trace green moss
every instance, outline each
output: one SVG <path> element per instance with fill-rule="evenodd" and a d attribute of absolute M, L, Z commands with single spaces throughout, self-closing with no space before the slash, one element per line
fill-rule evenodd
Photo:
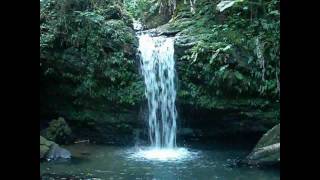
<path fill-rule="evenodd" d="M 143 98 L 143 84 L 142 77 L 139 76 L 135 61 L 137 48 L 137 40 L 133 31 L 131 17 L 123 7 L 122 2 L 115 0 L 101 1 L 97 0 L 93 1 L 76 0 L 60 1 L 47 0 L 41 1 L 40 18 L 40 79 L 41 83 L 40 90 L 41 115 L 45 118 L 55 116 L 62 116 L 71 120 L 80 121 L 93 118 L 100 119 L 105 111 L 109 112 L 119 108 L 125 109 L 129 109 L 140 103 Z"/>
<path fill-rule="evenodd" d="M 66 143 L 68 139 L 71 134 L 71 130 L 70 128 L 64 119 L 65 118 L 60 117 L 59 118 L 55 120 L 56 119 L 52 120 L 49 124 L 49 126 L 47 129 L 43 130 L 42 135 L 48 139 L 59 143 Z M 41 142 L 41 136 L 40 138 L 40 144 Z"/>
<path fill-rule="evenodd" d="M 56 143 L 53 142 L 48 140 L 41 136 L 40 137 L 40 159 L 45 157 L 49 151 L 51 146 L 52 145 Z"/>
<path fill-rule="evenodd" d="M 172 21 L 160 28 L 161 31 L 179 31 L 176 37 L 175 50 L 177 57 L 177 69 L 180 85 L 179 83 L 178 97 L 181 102 L 195 105 L 200 107 L 209 108 L 237 108 L 243 106 L 257 107 L 264 113 L 255 113 L 260 118 L 271 119 L 272 116 L 277 122 L 279 115 L 278 110 L 265 112 L 262 107 L 266 102 L 273 103 L 279 102 L 279 97 L 280 93 L 278 85 L 279 73 L 279 55 L 280 51 L 279 46 L 279 16 L 275 15 L 270 15 L 271 12 L 278 10 L 278 1 L 274 0 L 267 1 L 265 5 L 269 9 L 265 13 L 257 14 L 253 19 L 248 16 L 248 11 L 240 8 L 247 6 L 247 2 L 243 2 L 240 6 L 233 7 L 220 14 L 216 9 L 216 3 L 208 0 L 198 0 L 196 6 L 196 14 L 190 14 L 189 4 L 186 5 L 179 1 Z M 258 57 L 258 47 L 259 43 L 264 45 L 261 51 L 265 61 L 265 69 L 261 69 L 261 57 Z M 252 8 L 262 8 L 258 5 Z"/>

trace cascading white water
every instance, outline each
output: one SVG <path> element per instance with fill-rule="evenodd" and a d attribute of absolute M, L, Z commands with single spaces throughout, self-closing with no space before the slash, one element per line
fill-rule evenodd
<path fill-rule="evenodd" d="M 177 162 L 192 159 L 198 156 L 196 152 L 191 152 L 186 148 L 178 148 L 176 144 L 176 136 L 177 124 L 176 126 L 177 113 L 175 105 L 176 96 L 175 79 L 174 43 L 174 38 L 157 36 L 159 37 L 153 37 L 145 33 L 138 36 L 139 40 L 140 62 L 146 88 L 145 93 L 148 103 L 148 127 L 151 146 L 149 147 L 136 147 L 133 151 L 128 151 L 129 155 L 128 158 L 132 158 L 136 160 L 151 160 Z"/>
<path fill-rule="evenodd" d="M 141 53 L 141 68 L 144 80 L 146 86 L 145 95 L 148 101 L 148 119 L 149 137 L 151 142 L 151 146 L 155 148 L 176 148 L 176 123 L 177 113 L 175 105 L 176 95 L 175 83 L 174 40 L 173 38 L 161 37 L 152 37 L 147 34 L 143 34 L 139 36 L 139 50 Z"/>

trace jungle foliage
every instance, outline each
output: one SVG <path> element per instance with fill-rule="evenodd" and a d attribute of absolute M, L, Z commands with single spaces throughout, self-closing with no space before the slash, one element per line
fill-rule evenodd
<path fill-rule="evenodd" d="M 219 104 L 223 107 L 233 104 L 243 104 L 243 99 L 248 104 L 261 104 L 262 107 L 266 104 L 279 102 L 280 97 L 280 18 L 279 1 L 275 0 L 244 1 L 237 1 L 229 7 L 220 12 L 217 5 L 222 1 L 197 0 L 194 9 L 194 13 L 190 12 L 190 4 L 185 4 L 182 0 L 177 2 L 177 8 L 168 26 L 169 31 L 181 31 L 177 34 L 180 40 L 185 40 L 193 46 L 187 49 L 177 60 L 178 75 L 180 79 L 180 83 L 179 98 L 185 102 L 204 107 L 217 107 Z"/>
<path fill-rule="evenodd" d="M 166 0 L 103 0 L 42 0 L 40 4 L 40 77 L 41 85 L 40 94 L 41 112 L 45 115 L 62 116 L 68 119 L 84 120 L 91 119 L 103 119 L 108 111 L 130 108 L 140 103 L 143 99 L 144 86 L 142 78 L 139 74 L 135 55 L 137 46 L 137 40 L 132 29 L 132 17 L 152 26 L 160 25 L 167 22 L 168 30 L 179 31 L 177 39 L 185 40 L 192 45 L 177 57 L 176 63 L 179 80 L 178 95 L 178 102 L 204 108 L 237 108 L 249 105 L 260 110 L 275 104 L 271 109 L 272 115 L 269 119 L 279 115 L 278 103 L 280 99 L 280 15 L 279 0 L 237 0 L 220 8 L 221 0 L 174 1 Z M 167 3 L 169 9 L 166 16 L 161 16 L 163 9 Z M 175 3 L 174 11 L 170 10 Z"/>
<path fill-rule="evenodd" d="M 160 25 L 167 23 L 170 19 L 175 9 L 176 0 L 124 0 L 124 4 L 127 10 L 132 16 L 134 19 L 138 20 L 142 23 L 143 23 L 145 27 L 150 28 L 155 28 Z"/>
<path fill-rule="evenodd" d="M 112 0 L 45 0 L 40 2 L 41 7 L 40 12 L 40 80 L 41 84 L 40 91 L 41 112 L 45 115 L 49 114 L 62 116 L 68 119 L 95 119 L 103 118 L 103 113 L 114 110 L 119 106 L 126 107 L 130 107 L 140 102 L 143 96 L 143 83 L 138 71 L 135 59 L 135 54 L 137 46 L 137 40 L 132 29 L 132 19 L 123 7 L 122 1 Z"/>

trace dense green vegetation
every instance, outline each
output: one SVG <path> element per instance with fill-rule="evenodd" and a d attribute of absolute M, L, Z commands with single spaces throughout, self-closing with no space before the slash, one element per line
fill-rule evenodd
<path fill-rule="evenodd" d="M 227 99 L 232 99 L 239 102 L 243 99 L 259 99 L 254 101 L 260 104 L 272 102 L 278 102 L 280 97 L 280 61 L 279 57 L 280 53 L 279 45 L 280 35 L 279 1 L 274 0 L 262 1 L 237 1 L 230 7 L 225 9 L 221 12 L 217 9 L 219 1 L 198 0 L 194 6 L 195 12 L 190 12 L 190 4 L 182 1 L 177 1 L 177 6 L 171 21 L 162 28 L 162 31 L 180 31 L 177 41 L 177 47 L 182 46 L 188 43 L 192 45 L 184 51 L 178 59 L 178 73 L 181 85 L 179 94 L 181 99 L 193 102 L 205 107 L 214 107 L 220 98 Z M 148 4 L 144 6 L 138 6 L 138 12 L 143 10 Z M 157 16 L 152 10 L 147 13 Z M 146 1 L 137 1 L 141 3 Z"/>
<path fill-rule="evenodd" d="M 278 0 L 240 0 L 234 1 L 224 8 L 216 9 L 222 1 L 204 0 L 191 1 L 177 0 L 64 0 L 42 0 L 40 4 L 40 118 L 50 120 L 61 116 L 70 124 L 71 130 L 76 125 L 82 127 L 95 127 L 91 132 L 98 132 L 102 134 L 118 132 L 133 133 L 133 128 L 128 119 L 137 123 L 138 115 L 138 109 L 144 99 L 144 86 L 142 77 L 139 73 L 139 63 L 137 55 L 137 39 L 134 34 L 132 22 L 133 18 L 140 20 L 144 25 L 146 29 L 156 27 L 161 33 L 176 34 L 175 50 L 176 54 L 176 66 L 178 77 L 178 106 L 182 109 L 186 106 L 201 110 L 236 110 L 237 115 L 244 124 L 255 121 L 256 124 L 268 124 L 269 128 L 279 122 L 280 80 L 280 13 Z M 104 122 L 111 124 L 107 126 Z"/>
<path fill-rule="evenodd" d="M 264 167 L 280 165 L 280 0 L 78 0 L 40 0 L 40 175 L 40 179 L 134 179 L 142 178 L 153 179 L 184 178 L 190 176 L 202 179 L 209 177 L 224 179 L 260 179 L 276 179 L 280 176 L 274 172 L 277 168 L 271 168 L 264 172 Z M 134 32 L 134 20 L 141 22 L 145 32 Z M 140 39 L 143 45 L 138 49 L 138 38 L 141 33 L 148 33 L 147 39 Z M 174 42 L 168 39 L 149 38 L 153 36 L 174 36 Z M 149 73 L 149 67 L 156 67 L 157 71 Z M 144 75 L 147 86 L 150 90 L 145 91 Z M 150 62 L 149 53 L 152 53 L 153 62 Z M 174 45 L 174 51 L 166 51 Z M 247 148 L 253 148 L 250 154 Z M 154 135 L 157 139 L 152 141 Z"/>
<path fill-rule="evenodd" d="M 183 62 L 187 60 L 189 69 L 183 77 L 194 78 L 193 84 L 204 87 L 198 91 L 205 91 L 205 94 L 244 97 L 248 96 L 257 97 L 264 97 L 270 99 L 278 99 L 280 90 L 279 83 L 279 68 L 280 64 L 279 55 L 279 22 L 278 1 L 272 1 L 261 3 L 253 3 L 245 1 L 221 13 L 215 9 L 216 4 L 211 2 L 202 1 L 198 1 L 196 13 L 192 19 L 196 19 L 197 21 L 185 21 L 183 23 L 177 18 L 178 22 L 173 25 L 185 32 L 184 34 L 195 37 L 196 41 L 195 45 L 182 57 Z"/>
<path fill-rule="evenodd" d="M 174 12 L 174 8 L 171 5 L 172 2 L 167 0 L 124 0 L 124 1 L 126 8 L 130 14 L 134 19 L 138 20 L 143 23 L 143 24 L 149 28 L 155 28 L 160 25 L 167 23 L 170 19 L 173 12 Z"/>
<path fill-rule="evenodd" d="M 82 0 L 46 0 L 41 2 L 40 17 L 40 77 L 41 85 L 40 94 L 41 112 L 45 117 L 49 115 L 55 116 L 60 115 L 68 119 L 83 120 L 105 119 L 106 113 L 113 111 L 119 106 L 123 107 L 132 106 L 141 101 L 143 94 L 143 85 L 142 80 L 138 73 L 138 69 L 134 59 L 137 46 L 137 40 L 132 29 L 132 20 L 123 7 L 121 1 L 111 0 L 96 0 L 92 1 Z"/>

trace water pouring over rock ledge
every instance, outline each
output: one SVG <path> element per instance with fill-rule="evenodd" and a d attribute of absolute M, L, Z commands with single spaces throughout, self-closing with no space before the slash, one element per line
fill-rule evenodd
<path fill-rule="evenodd" d="M 177 124 L 176 126 L 177 113 L 175 103 L 176 98 L 175 75 L 174 48 L 174 38 L 158 36 L 152 37 L 149 33 L 146 33 L 138 35 L 139 41 L 140 61 L 142 74 L 144 78 L 145 86 L 145 93 L 148 103 L 148 118 L 147 116 L 149 138 L 151 143 L 151 147 L 141 151 L 138 151 L 138 156 L 143 156 L 148 159 L 157 160 L 175 159 L 188 154 L 187 150 L 183 148 L 177 148 L 176 143 L 176 134 Z"/>

